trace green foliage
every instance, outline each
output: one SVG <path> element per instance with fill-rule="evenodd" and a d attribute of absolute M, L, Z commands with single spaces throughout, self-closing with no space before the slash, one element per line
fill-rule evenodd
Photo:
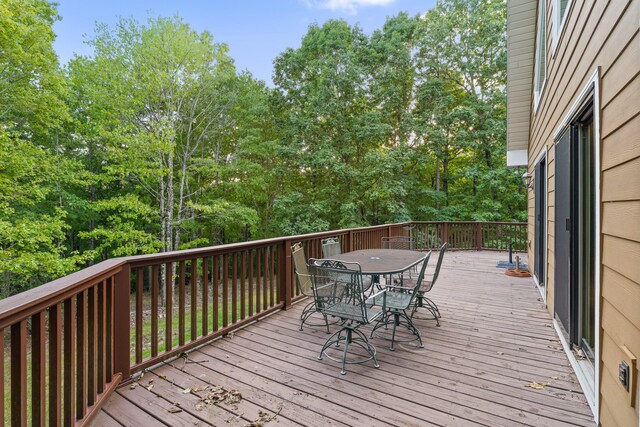
<path fill-rule="evenodd" d="M 145 24 L 124 18 L 113 27 L 97 25 L 90 56 L 77 56 L 61 71 L 51 45 L 53 38 L 52 24 L 58 17 L 54 5 L 42 0 L 0 2 L 0 298 L 106 258 L 180 249 L 259 238 L 412 220 L 452 220 L 505 221 L 526 219 L 526 193 L 517 174 L 505 167 L 506 77 L 505 3 L 498 0 L 443 0 L 421 17 L 399 13 L 370 35 L 340 19 L 310 26 L 299 48 L 283 51 L 274 61 L 274 89 L 245 72 L 237 73 L 226 45 L 215 42 L 211 33 L 195 31 L 179 17 L 149 19 Z"/>
<path fill-rule="evenodd" d="M 47 152 L 31 143 L 12 136 L 0 129 L 0 207 L 0 298 L 8 296 L 53 278 L 61 276 L 75 270 L 87 257 L 74 252 L 68 252 L 60 242 L 64 240 L 65 232 L 68 227 L 65 221 L 65 212 L 59 208 L 49 208 L 46 203 L 46 199 L 52 189 L 46 185 L 55 172 L 55 159 L 50 158 Z"/>

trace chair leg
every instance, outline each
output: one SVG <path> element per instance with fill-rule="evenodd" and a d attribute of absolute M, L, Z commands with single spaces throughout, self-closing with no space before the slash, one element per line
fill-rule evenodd
<path fill-rule="evenodd" d="M 354 328 L 347 326 L 336 332 L 325 342 L 318 356 L 318 360 L 322 360 L 324 356 L 334 361 L 341 363 L 341 375 L 346 375 L 346 365 L 354 363 L 363 363 L 369 360 L 374 359 L 374 368 L 379 368 L 376 356 L 376 350 L 374 346 L 370 344 L 366 336 L 356 328 Z M 356 344 L 361 347 L 367 352 L 369 357 L 356 361 L 347 361 L 348 350 L 351 344 Z M 337 358 L 325 353 L 329 348 L 333 347 L 335 341 L 335 347 L 339 348 L 339 344 L 344 340 L 344 348 L 341 352 L 341 357 Z"/>
<path fill-rule="evenodd" d="M 328 317 L 319 310 L 314 300 L 304 307 L 300 316 L 301 323 L 300 324 L 300 331 L 303 331 L 303 326 L 305 325 L 314 327 L 319 326 L 325 326 L 328 334 L 330 333 Z M 320 323 L 309 323 L 310 317 L 316 313 L 320 313 L 323 317 L 324 322 Z M 332 321 L 331 324 L 337 323 Z"/>
<path fill-rule="evenodd" d="M 395 312 L 394 313 L 393 326 L 391 342 L 390 351 L 395 351 L 394 345 L 396 329 L 397 325 L 399 325 L 399 313 Z"/>
<path fill-rule="evenodd" d="M 393 315 L 393 325 L 390 350 L 395 352 L 395 338 L 397 326 L 404 324 L 420 343 L 420 348 L 424 347 L 421 337 L 421 333 L 414 325 L 411 318 L 416 309 L 415 305 L 410 316 L 403 310 L 395 310 L 392 312 L 388 312 L 378 320 L 372 329 L 370 336 L 371 338 L 377 330 L 383 326 L 387 330 L 390 319 L 390 316 Z M 414 341 L 412 340 L 403 340 L 403 342 L 410 341 Z"/>
<path fill-rule="evenodd" d="M 342 362 L 342 368 L 340 372 L 341 376 L 346 374 L 346 370 L 345 368 L 347 355 L 348 347 L 352 340 L 352 331 L 348 328 L 347 333 L 345 339 L 345 343 L 343 351 Z"/>
<path fill-rule="evenodd" d="M 436 320 L 438 328 L 440 325 L 440 321 L 441 315 L 439 310 L 436 304 L 430 299 L 423 295 L 421 295 L 416 298 L 416 302 L 413 306 L 410 317 L 412 319 L 419 308 L 425 308 L 434 317 L 426 319 L 428 320 L 431 319 Z"/>

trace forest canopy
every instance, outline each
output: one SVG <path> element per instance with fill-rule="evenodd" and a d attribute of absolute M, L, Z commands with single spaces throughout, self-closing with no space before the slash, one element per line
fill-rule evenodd
<path fill-rule="evenodd" d="M 527 196 L 516 171 L 506 168 L 506 8 L 504 0 L 440 0 L 433 9 L 415 17 L 400 12 L 371 34 L 340 19 L 310 25 L 298 48 L 285 50 L 274 60 L 273 87 L 236 68 L 229 48 L 207 31 L 197 32 L 179 17 L 151 17 L 144 23 L 122 18 L 114 27 L 98 24 L 89 43 L 93 52 L 61 66 L 53 49 L 53 23 L 59 19 L 55 5 L 44 0 L 4 0 L 0 8 L 0 299 L 110 257 L 167 251 L 276 236 L 412 220 L 525 221 Z"/>

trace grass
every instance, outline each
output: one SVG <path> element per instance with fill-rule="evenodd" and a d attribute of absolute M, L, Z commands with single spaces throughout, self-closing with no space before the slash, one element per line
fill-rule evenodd
<path fill-rule="evenodd" d="M 184 342 L 187 343 L 198 338 L 202 337 L 203 313 L 202 306 L 199 304 L 195 313 L 196 317 L 196 326 L 197 336 L 192 338 L 191 331 L 191 323 L 193 314 L 190 306 L 185 306 L 185 319 L 184 323 L 185 327 Z M 149 317 L 148 319 L 143 320 L 142 329 L 143 348 L 142 349 L 142 361 L 146 360 L 151 357 L 151 334 L 152 322 Z M 166 350 L 166 317 L 158 318 L 158 345 L 157 354 L 160 354 Z M 172 334 L 172 348 L 178 347 L 179 343 L 179 320 L 178 311 L 175 306 L 172 312 L 171 326 Z M 136 334 L 135 325 L 132 325 L 130 343 L 131 347 L 131 364 L 135 363 Z M 211 304 L 209 304 L 208 323 L 209 332 L 213 331 L 213 326 L 214 322 Z M 218 329 L 223 327 L 222 309 L 223 309 L 221 302 L 218 308 L 218 318 L 217 325 Z M 233 314 L 231 308 L 231 304 L 228 306 L 227 325 L 233 325 Z M 241 320 L 241 308 L 239 303 L 236 314 L 236 321 Z M 249 309 L 248 296 L 245 300 L 245 316 Z M 259 310 L 254 300 L 253 313 Z M 145 294 L 145 300 L 149 297 Z M 190 300 L 188 294 L 186 300 Z M 147 306 L 145 301 L 143 307 Z M 150 299 L 148 303 L 150 307 Z"/>

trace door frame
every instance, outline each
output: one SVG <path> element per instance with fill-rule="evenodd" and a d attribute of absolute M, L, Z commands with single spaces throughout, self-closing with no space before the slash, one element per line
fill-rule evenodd
<path fill-rule="evenodd" d="M 549 222 L 548 187 L 548 164 L 547 147 L 545 146 L 538 155 L 533 164 L 533 175 L 535 180 L 535 168 L 544 158 L 545 162 L 544 166 L 545 172 L 544 205 L 545 213 L 545 234 L 544 239 L 545 243 L 543 265 L 544 263 L 544 273 L 543 282 L 544 286 L 540 286 L 539 278 L 534 273 L 532 276 L 542 296 L 544 302 L 546 307 L 547 302 L 548 284 L 548 245 L 549 239 L 548 226 Z M 535 233 L 534 230 L 534 252 L 538 251 Z M 534 193 L 534 222 L 535 220 L 535 204 L 536 196 Z"/>
<path fill-rule="evenodd" d="M 594 373 L 593 377 L 584 369 L 574 355 L 569 344 L 561 331 L 558 320 L 553 320 L 555 329 L 582 388 L 596 420 L 599 420 L 599 405 L 601 346 L 600 338 L 601 318 L 601 210 L 601 152 L 600 129 L 600 68 L 598 65 L 557 128 L 553 135 L 554 144 L 559 139 L 563 132 L 571 123 L 581 107 L 591 97 L 593 101 L 593 139 L 595 159 L 594 165 L 595 171 L 594 183 L 595 187 L 595 218 L 594 222 L 595 228 L 595 315 L 595 348 Z"/>

